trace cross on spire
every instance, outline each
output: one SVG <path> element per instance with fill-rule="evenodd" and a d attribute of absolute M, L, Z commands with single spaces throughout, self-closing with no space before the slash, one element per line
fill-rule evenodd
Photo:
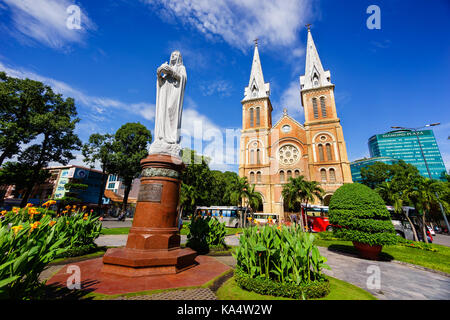
<path fill-rule="evenodd" d="M 307 27 L 308 31 L 309 31 L 312 24 L 306 24 L 305 26 Z"/>
<path fill-rule="evenodd" d="M 258 40 L 260 39 L 256 38 L 254 39 L 255 47 L 259 46 L 258 45 Z"/>

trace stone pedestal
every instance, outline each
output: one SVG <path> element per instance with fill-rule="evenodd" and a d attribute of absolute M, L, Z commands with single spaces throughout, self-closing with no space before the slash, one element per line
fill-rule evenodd
<path fill-rule="evenodd" d="M 141 161 L 142 169 L 141 183 L 133 223 L 128 236 L 126 247 L 109 249 L 103 257 L 102 273 L 117 274 L 123 276 L 135 277 L 152 275 L 171 274 L 177 273 L 193 266 L 196 252 L 188 248 L 184 249 L 180 248 L 180 236 L 177 224 L 178 206 L 181 182 L 180 177 L 184 166 L 181 159 L 159 154 L 160 155 L 150 155 Z"/>

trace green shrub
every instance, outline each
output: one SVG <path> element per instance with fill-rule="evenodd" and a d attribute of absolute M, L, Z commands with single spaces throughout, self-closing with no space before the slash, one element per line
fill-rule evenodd
<path fill-rule="evenodd" d="M 0 230 L 0 265 L 0 298 L 35 298 L 37 289 L 41 287 L 39 276 L 49 262 L 58 257 L 76 254 L 95 246 L 94 240 L 100 235 L 101 224 L 99 220 L 86 213 L 78 211 L 69 216 L 52 217 L 46 209 L 28 207 L 21 209 L 14 209 L 10 212 L 1 211 Z"/>
<path fill-rule="evenodd" d="M 196 251 L 200 254 L 204 254 L 208 253 L 211 247 L 221 248 L 226 248 L 225 239 L 226 233 L 225 224 L 219 222 L 216 218 L 208 216 L 206 217 L 194 216 L 191 221 L 189 225 L 189 232 L 187 236 L 187 241 L 186 246 L 191 248 Z"/>
<path fill-rule="evenodd" d="M 306 288 L 313 283 L 325 281 L 325 277 L 321 272 L 322 268 L 330 268 L 325 264 L 326 258 L 321 256 L 317 247 L 313 245 L 314 235 L 310 233 L 302 232 L 299 226 L 278 226 L 266 225 L 261 227 L 253 227 L 245 229 L 240 237 L 240 243 L 233 255 L 236 259 L 236 269 L 246 277 L 237 281 L 242 288 L 264 294 L 274 295 L 273 290 L 281 290 L 279 295 L 289 297 L 296 297 L 304 291 L 302 288 Z"/>
<path fill-rule="evenodd" d="M 374 191 L 365 185 L 354 183 L 352 184 L 345 184 L 335 191 L 331 199 L 329 207 L 329 220 L 333 227 L 333 232 L 335 236 L 346 240 L 364 243 L 371 245 L 387 245 L 396 243 L 397 239 L 390 215 L 381 197 Z"/>
<path fill-rule="evenodd" d="M 327 295 L 330 291 L 330 285 L 328 280 L 324 278 L 305 284 L 298 285 L 294 283 L 282 283 L 263 277 L 259 276 L 255 278 L 250 277 L 247 273 L 243 272 L 240 268 L 236 268 L 235 273 L 235 279 L 237 284 L 243 289 L 264 295 L 279 296 L 297 299 L 303 298 L 308 299 L 317 298 L 321 298 Z"/>

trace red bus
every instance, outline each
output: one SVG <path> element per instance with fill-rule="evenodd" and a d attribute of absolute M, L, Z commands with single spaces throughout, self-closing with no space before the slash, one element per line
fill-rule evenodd
<path fill-rule="evenodd" d="M 302 204 L 302 212 L 304 216 L 306 216 L 307 223 L 309 231 L 315 232 L 332 231 L 332 227 L 329 222 L 328 215 L 328 206 L 308 205 L 306 209 Z"/>

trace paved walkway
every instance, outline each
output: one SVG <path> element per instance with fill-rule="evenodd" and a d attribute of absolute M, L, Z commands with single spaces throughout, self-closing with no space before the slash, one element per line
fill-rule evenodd
<path fill-rule="evenodd" d="M 97 239 L 96 239 L 95 243 L 99 246 L 118 247 L 127 245 L 126 244 L 128 235 L 124 235 L 102 235 Z M 226 236 L 225 243 L 230 246 L 235 246 L 239 245 L 239 238 L 234 235 L 229 235 L 231 236 Z M 181 244 L 185 244 L 187 240 L 187 236 L 185 235 L 181 235 Z"/>
<path fill-rule="evenodd" d="M 450 300 L 450 277 L 429 271 L 423 270 L 394 262 L 374 261 L 367 260 L 346 254 L 334 252 L 319 246 L 320 253 L 328 259 L 327 263 L 333 270 L 324 270 L 325 273 L 329 275 L 355 285 L 368 291 L 379 299 L 396 300 L 429 299 Z M 115 246 L 125 246 L 128 235 L 112 235 L 110 236 L 102 236 L 96 241 L 98 245 Z M 379 268 L 380 280 L 380 288 L 376 289 L 368 288 L 367 282 L 370 276 L 374 275 L 374 271 L 369 268 Z M 236 263 L 232 256 L 214 257 L 225 264 L 233 267 Z M 235 246 L 238 245 L 238 237 L 232 235 L 226 237 L 226 244 Z M 181 235 L 181 242 L 186 243 L 186 236 Z"/>
<path fill-rule="evenodd" d="M 450 235 L 442 234 L 435 234 L 437 235 L 433 236 L 433 243 L 436 244 L 442 245 L 450 247 Z"/>

